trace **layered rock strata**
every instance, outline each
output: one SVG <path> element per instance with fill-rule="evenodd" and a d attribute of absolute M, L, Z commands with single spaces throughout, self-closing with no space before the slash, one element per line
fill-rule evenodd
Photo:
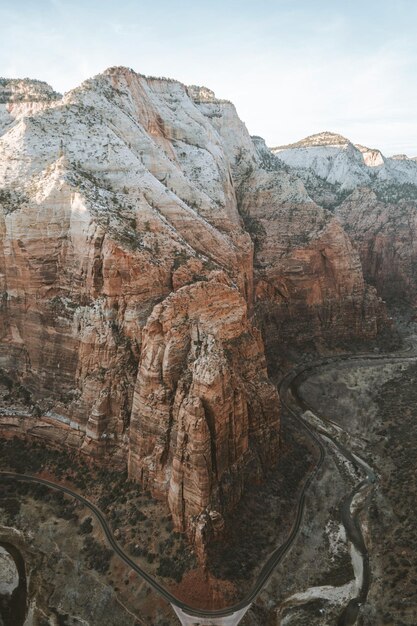
<path fill-rule="evenodd" d="M 1 175 L 0 261 L 2 299 L 0 364 L 4 374 L 25 391 L 33 416 L 33 426 L 21 415 L 22 428 L 123 464 L 128 456 L 131 477 L 143 480 L 156 494 L 167 494 L 177 526 L 186 529 L 188 519 L 207 510 L 214 519 L 239 499 L 246 479 L 259 479 L 278 454 L 279 404 L 275 389 L 267 379 L 262 340 L 247 318 L 253 302 L 252 244 L 236 208 L 235 191 L 219 136 L 190 99 L 186 88 L 178 82 L 147 79 L 123 68 L 108 71 L 61 99 L 36 99 L 41 108 L 36 112 L 28 106 L 31 86 L 23 81 L 24 98 L 13 93 L 13 103 L 23 101 L 28 113 L 15 116 L 0 138 Z M 7 423 L 17 429 L 19 416 L 4 416 Z M 157 359 L 162 342 L 167 342 L 162 366 Z M 162 316 L 160 337 L 155 330 Z"/>
<path fill-rule="evenodd" d="M 261 138 L 250 138 L 243 124 L 239 119 L 232 104 L 217 100 L 206 90 L 199 95 L 193 94 L 199 107 L 212 122 L 222 137 L 231 163 L 239 207 L 246 228 L 254 242 L 255 307 L 271 362 L 275 361 L 283 344 L 320 346 L 325 342 L 344 341 L 358 338 L 372 340 L 387 323 L 385 310 L 374 288 L 365 282 L 359 256 L 339 221 L 332 213 L 313 201 L 302 179 L 272 153 Z"/>
<path fill-rule="evenodd" d="M 366 280 L 377 288 L 379 295 L 392 302 L 407 301 L 415 305 L 417 290 L 417 275 L 415 271 L 417 260 L 416 236 L 417 218 L 417 161 L 404 155 L 385 157 L 379 150 L 353 144 L 348 140 L 332 133 L 320 133 L 288 146 L 272 149 L 274 154 L 302 178 L 310 194 L 318 203 L 331 208 L 350 237 L 357 246 Z"/>
<path fill-rule="evenodd" d="M 176 524 L 185 529 L 187 520 L 200 514 L 208 506 L 213 511 L 229 510 L 240 499 L 246 478 L 260 479 L 278 453 L 279 427 L 276 393 L 268 380 L 260 335 L 248 321 L 246 303 L 238 292 L 220 276 L 208 282 L 199 282 L 183 287 L 155 307 L 144 329 L 142 351 L 131 416 L 130 473 L 161 491 L 168 491 L 168 499 Z"/>
<path fill-rule="evenodd" d="M 365 277 L 369 283 L 373 284 L 383 298 L 393 304 L 406 303 L 417 306 L 417 186 L 390 185 L 377 188 L 362 187 L 355 190 L 336 208 L 336 214 L 345 229 L 358 248 Z"/>
<path fill-rule="evenodd" d="M 129 466 L 130 477 L 143 481 L 155 493 L 167 497 L 177 526 L 201 537 L 222 527 L 221 515 L 238 501 L 247 480 L 260 479 L 278 455 L 279 403 L 275 389 L 267 379 L 263 342 L 252 321 L 257 310 L 272 352 L 279 350 L 280 342 L 351 336 L 374 337 L 384 316 L 381 304 L 364 281 L 357 255 L 336 219 L 312 201 L 301 180 L 286 170 L 261 144 L 253 141 L 230 103 L 218 100 L 211 91 L 164 79 L 147 78 L 125 68 L 111 68 L 61 98 L 50 89 L 34 81 L 16 81 L 4 87 L 0 138 L 0 366 L 8 384 L 25 396 L 28 411 L 13 414 L 13 427 L 24 430 L 31 419 L 37 435 L 79 447 L 84 453 Z"/>

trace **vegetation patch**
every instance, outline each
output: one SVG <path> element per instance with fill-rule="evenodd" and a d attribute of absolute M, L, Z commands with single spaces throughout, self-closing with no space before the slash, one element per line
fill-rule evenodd
<path fill-rule="evenodd" d="M 75 491 L 79 491 L 102 510 L 116 538 L 126 552 L 136 559 L 139 564 L 150 573 L 169 581 L 180 582 L 184 574 L 197 566 L 196 558 L 190 545 L 182 534 L 174 531 L 171 514 L 165 501 L 154 498 L 150 492 L 142 489 L 140 484 L 128 479 L 126 471 L 108 467 L 104 468 L 80 458 L 79 453 L 66 450 L 46 448 L 44 444 L 18 439 L 0 439 L 0 469 L 35 475 L 48 474 L 54 480 L 69 483 Z M 107 547 L 100 543 L 100 549 L 96 546 L 97 541 L 93 538 L 94 518 L 88 516 L 79 523 L 76 512 L 77 502 L 73 499 L 40 484 L 10 481 L 7 492 L 1 492 L 0 505 L 12 514 L 18 513 L 18 503 L 14 502 L 14 497 L 27 495 L 54 504 L 61 518 L 77 521 L 78 533 L 84 537 L 84 552 L 89 566 L 102 573 L 108 570 L 109 553 L 104 551 Z"/>

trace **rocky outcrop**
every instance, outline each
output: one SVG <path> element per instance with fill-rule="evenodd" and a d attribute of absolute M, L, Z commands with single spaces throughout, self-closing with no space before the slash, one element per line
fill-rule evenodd
<path fill-rule="evenodd" d="M 182 288 L 155 307 L 144 329 L 142 351 L 131 415 L 129 472 L 159 491 L 168 493 L 168 499 L 176 524 L 185 529 L 188 521 L 207 509 L 212 513 L 228 511 L 239 501 L 246 479 L 260 479 L 278 452 L 279 428 L 276 392 L 268 380 L 260 336 L 247 319 L 245 302 L 234 287 L 224 282 L 224 277 L 218 276 L 207 282 L 200 282 Z"/>
<path fill-rule="evenodd" d="M 284 342 L 320 341 L 337 337 L 373 337 L 383 316 L 380 303 L 364 282 L 358 256 L 334 216 L 313 202 L 303 182 L 261 144 L 252 140 L 231 102 L 217 100 L 210 90 L 165 79 L 147 78 L 125 68 L 111 68 L 61 98 L 44 84 L 28 81 L 3 82 L 3 122 L 0 146 L 0 368 L 27 402 L 27 415 L 13 414 L 23 431 L 31 419 L 37 435 L 76 447 L 109 463 L 125 464 L 129 458 L 129 474 L 168 498 L 177 526 L 188 530 L 200 542 L 222 527 L 222 515 L 237 503 L 247 480 L 261 478 L 278 453 L 279 402 L 267 378 L 263 342 L 254 325 L 255 311 L 271 353 L 277 353 Z"/>
<path fill-rule="evenodd" d="M 383 298 L 392 302 L 405 301 L 415 304 L 417 291 L 416 272 L 417 252 L 415 243 L 417 219 L 417 165 L 415 160 L 401 154 L 387 159 L 379 150 L 353 144 L 346 139 L 331 133 L 321 133 L 291 145 L 273 149 L 273 153 L 302 178 L 311 197 L 318 203 L 332 210 L 358 249 L 365 277 L 368 282 L 376 287 L 378 292 Z"/>

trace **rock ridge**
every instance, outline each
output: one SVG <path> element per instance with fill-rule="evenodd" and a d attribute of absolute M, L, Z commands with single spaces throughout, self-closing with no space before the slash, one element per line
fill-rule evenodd
<path fill-rule="evenodd" d="M 33 83 L 34 98 L 2 105 L 0 131 L 0 368 L 9 384 L 26 398 L 26 416 L 1 414 L 0 422 L 49 440 L 118 466 L 128 465 L 130 477 L 143 482 L 157 496 L 167 498 L 177 527 L 187 531 L 204 553 L 204 541 L 222 528 L 222 516 L 238 502 L 248 481 L 262 479 L 279 455 L 280 402 L 266 370 L 265 345 L 271 367 L 284 344 L 320 343 L 325 340 L 374 337 L 386 322 L 385 310 L 374 289 L 365 282 L 358 254 L 336 216 L 315 203 L 302 177 L 266 149 L 261 140 L 253 140 L 230 102 L 216 99 L 212 91 L 168 79 L 147 77 L 117 66 L 87 81 L 62 97 L 37 101 L 36 89 L 48 89 Z"/>

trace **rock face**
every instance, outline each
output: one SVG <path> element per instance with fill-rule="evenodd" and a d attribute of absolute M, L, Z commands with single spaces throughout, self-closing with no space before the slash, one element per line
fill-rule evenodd
<path fill-rule="evenodd" d="M 387 159 L 380 151 L 353 144 L 346 139 L 331 133 L 321 133 L 291 145 L 271 150 L 277 157 L 293 169 L 303 180 L 311 196 L 319 203 L 332 209 L 345 230 L 357 246 L 366 280 L 377 288 L 379 295 L 390 301 L 407 300 L 415 305 L 417 290 L 417 276 L 415 271 L 417 260 L 416 236 L 417 218 L 417 161 L 401 154 Z"/>
<path fill-rule="evenodd" d="M 255 279 L 255 306 L 270 360 L 274 362 L 283 344 L 316 344 L 358 338 L 371 339 L 386 325 L 385 312 L 375 290 L 365 283 L 359 256 L 338 220 L 329 212 L 313 201 L 301 179 L 271 153 L 261 138 L 249 138 L 231 103 L 213 100 L 204 93 L 202 98 L 197 98 L 198 105 L 212 121 L 222 137 L 228 153 L 236 186 L 239 210 L 255 245 L 254 263 Z M 236 142 L 236 137 L 245 137 L 245 141 Z"/>
<path fill-rule="evenodd" d="M 186 528 L 187 520 L 198 515 L 207 507 L 214 512 L 232 508 L 242 494 L 245 477 L 260 478 L 278 453 L 279 427 L 276 395 L 268 380 L 260 336 L 247 319 L 245 302 L 236 289 L 216 280 L 221 277 L 183 287 L 156 306 L 144 329 L 142 352 L 132 408 L 129 472 L 161 491 L 168 491 L 168 500 L 177 526 Z"/>
<path fill-rule="evenodd" d="M 62 97 L 37 81 L 2 81 L 0 142 L 0 366 L 7 379 L 27 399 L 27 415 L 17 412 L 8 423 L 115 463 L 128 464 L 130 475 L 168 498 L 176 524 L 200 540 L 222 527 L 222 514 L 237 502 L 247 480 L 261 478 L 278 454 L 279 404 L 276 392 L 267 377 L 262 338 L 253 321 L 258 318 L 271 354 L 285 341 L 319 341 L 325 338 L 375 335 L 384 318 L 382 305 L 364 281 L 358 255 L 335 217 L 312 200 L 303 183 L 258 140 L 252 140 L 231 103 L 217 99 L 210 90 L 163 79 L 147 78 L 125 68 L 112 68 Z"/>
<path fill-rule="evenodd" d="M 47 84 L 41 81 L 25 79 L 24 80 L 0 78 L 0 135 L 18 118 L 41 110 L 56 100 L 60 99 L 60 95 L 56 92 Z"/>
<path fill-rule="evenodd" d="M 272 153 L 289 166 L 296 169 L 303 179 L 308 177 L 307 169 L 330 185 L 340 185 L 343 190 L 351 190 L 359 186 L 374 183 L 380 184 L 387 182 L 401 184 L 417 184 L 417 168 L 415 160 L 403 156 L 387 158 L 378 149 L 371 149 L 361 145 L 354 145 L 347 139 L 334 133 L 324 132 L 306 138 L 296 143 L 286 146 L 272 148 Z"/>
<path fill-rule="evenodd" d="M 346 230 L 358 247 L 366 279 L 377 288 L 378 292 L 385 300 L 395 303 L 404 301 L 416 306 L 417 300 L 417 186 L 393 185 L 378 188 L 359 188 L 351 193 L 336 209 L 336 214 Z"/>
<path fill-rule="evenodd" d="M 1 327 L 0 364 L 3 371 L 23 388 L 36 415 L 32 428 L 42 423 L 42 435 L 80 447 L 84 453 L 124 463 L 129 455 L 129 474 L 146 482 L 156 494 L 167 494 L 177 526 L 187 529 L 189 519 L 207 510 L 220 515 L 240 498 L 245 480 L 259 478 L 278 455 L 279 403 L 275 389 L 267 378 L 262 339 L 247 317 L 253 306 L 253 245 L 239 215 L 230 167 L 217 132 L 189 97 L 186 87 L 174 81 L 146 79 L 121 67 L 96 77 L 62 99 L 34 98 L 42 104 L 38 111 L 15 116 L 0 139 L 1 194 L 0 251 Z M 33 86 L 22 81 L 23 98 L 13 91 L 13 99 L 26 105 Z M 22 416 L 21 429 L 27 428 L 27 417 Z"/>
<path fill-rule="evenodd" d="M 313 203 L 302 188 L 285 172 L 278 174 L 268 172 L 258 177 L 256 186 L 252 174 L 243 190 L 241 202 L 242 211 L 250 228 L 254 230 L 257 244 L 255 249 L 256 305 L 264 336 L 270 353 L 279 352 L 279 347 L 284 343 L 294 344 L 331 342 L 358 337 L 373 338 L 384 323 L 384 315 L 374 289 L 365 284 L 359 257 L 339 222 L 329 213 Z"/>

